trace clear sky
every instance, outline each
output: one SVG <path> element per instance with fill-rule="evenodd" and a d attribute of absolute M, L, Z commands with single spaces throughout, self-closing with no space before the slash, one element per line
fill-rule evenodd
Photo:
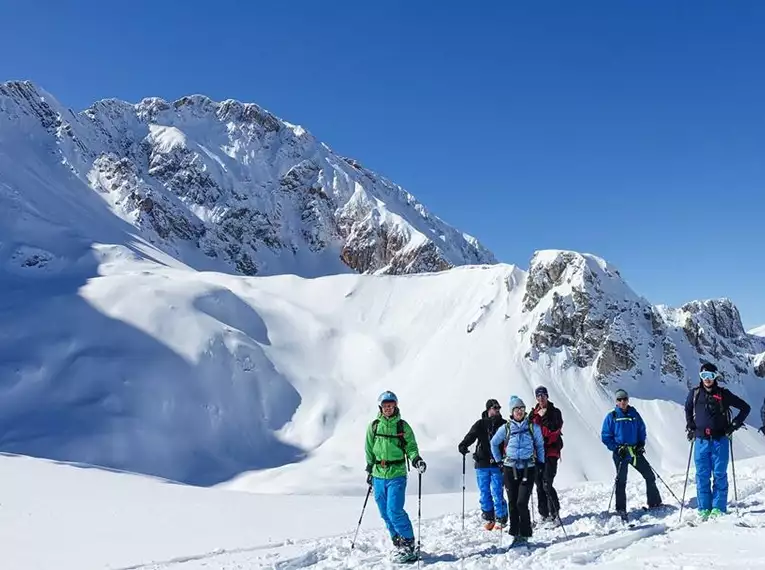
<path fill-rule="evenodd" d="M 534 249 L 571 249 L 598 254 L 616 265 L 633 288 L 653 302 L 677 305 L 692 299 L 728 296 L 738 305 L 746 328 L 765 323 L 765 0 L 540 0 L 480 2 L 389 0 L 382 1 L 332 0 L 109 2 L 0 0 L 0 79 L 31 79 L 76 111 L 107 96 L 136 101 L 147 95 L 172 99 L 191 93 L 256 102 L 288 121 L 303 125 L 337 152 L 348 155 L 406 187 L 434 213 L 484 242 L 503 261 L 526 267 Z"/>

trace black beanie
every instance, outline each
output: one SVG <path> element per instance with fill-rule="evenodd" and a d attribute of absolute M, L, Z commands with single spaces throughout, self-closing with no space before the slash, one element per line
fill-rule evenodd
<path fill-rule="evenodd" d="M 701 372 L 707 371 L 717 373 L 718 371 L 717 367 L 714 364 L 707 362 L 701 366 L 700 371 Z"/>

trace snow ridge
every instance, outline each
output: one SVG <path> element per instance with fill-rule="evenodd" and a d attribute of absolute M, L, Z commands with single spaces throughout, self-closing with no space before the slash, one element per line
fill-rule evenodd
<path fill-rule="evenodd" d="M 149 97 L 134 105 L 114 99 L 99 101 L 78 115 L 60 105 L 54 98 L 29 82 L 0 83 L 0 148 L 19 173 L 11 179 L 0 177 L 0 183 L 13 191 L 24 191 L 44 178 L 50 186 L 70 186 L 73 199 L 87 200 L 85 185 L 97 191 L 116 215 L 131 225 L 148 241 L 174 257 L 194 266 L 194 257 L 186 253 L 188 246 L 244 275 L 291 273 L 308 276 L 348 272 L 393 274 L 437 271 L 464 264 L 496 263 L 494 256 L 473 237 L 456 230 L 431 213 L 406 190 L 350 159 L 338 156 L 305 129 L 282 120 L 257 105 L 231 100 L 216 102 L 202 95 L 191 95 L 171 102 Z"/>

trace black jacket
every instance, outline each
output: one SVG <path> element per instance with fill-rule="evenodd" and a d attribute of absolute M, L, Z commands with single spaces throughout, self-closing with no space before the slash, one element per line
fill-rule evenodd
<path fill-rule="evenodd" d="M 465 449 L 472 444 L 477 441 L 476 449 L 473 455 L 474 462 L 476 468 L 483 468 L 497 465 L 492 458 L 490 443 L 491 439 L 499 428 L 507 422 L 502 416 L 498 414 L 490 418 L 487 411 L 484 411 L 481 418 L 471 428 L 458 447 Z"/>
<path fill-rule="evenodd" d="M 696 437 L 704 437 L 717 439 L 726 435 L 726 431 L 731 424 L 736 428 L 741 426 L 750 412 L 750 406 L 743 400 L 724 388 L 715 383 L 709 393 L 701 384 L 688 394 L 685 406 L 687 429 L 694 430 Z M 737 408 L 739 412 L 733 420 L 729 421 L 729 407 Z"/>

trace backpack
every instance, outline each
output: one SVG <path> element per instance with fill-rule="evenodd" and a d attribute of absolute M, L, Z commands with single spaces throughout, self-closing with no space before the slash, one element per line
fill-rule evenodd
<path fill-rule="evenodd" d="M 537 453 L 536 446 L 533 429 L 533 423 L 529 417 L 527 423 L 532 443 L 532 456 L 535 462 L 537 458 Z M 505 426 L 506 435 L 504 439 L 504 444 L 505 448 L 502 453 L 504 454 L 508 446 L 511 433 L 510 432 L 510 428 L 511 422 L 508 420 Z"/>
<path fill-rule="evenodd" d="M 406 450 L 406 445 L 404 429 L 405 423 L 403 419 L 398 419 L 396 428 L 397 432 L 395 435 L 381 434 L 376 431 L 380 420 L 378 419 L 374 419 L 371 425 L 372 430 L 375 438 L 379 437 L 388 438 L 397 438 L 405 459 L 408 471 L 410 470 L 409 465 L 409 459 Z"/>
<path fill-rule="evenodd" d="M 726 419 L 729 426 L 731 422 L 731 413 L 730 408 L 724 404 L 724 400 L 723 396 L 726 388 L 720 388 L 720 394 L 721 396 L 718 404 L 723 415 Z M 695 426 L 696 412 L 696 408 L 698 400 L 700 396 L 700 386 L 696 386 L 693 390 L 693 395 L 692 418 Z"/>

